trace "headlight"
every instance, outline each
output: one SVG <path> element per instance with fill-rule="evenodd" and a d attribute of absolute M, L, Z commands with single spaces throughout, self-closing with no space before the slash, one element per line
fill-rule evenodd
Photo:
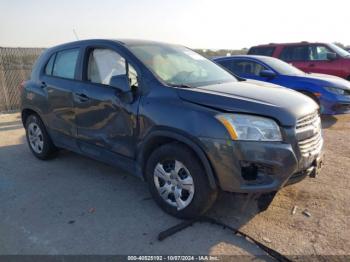
<path fill-rule="evenodd" d="M 238 140 L 261 141 L 282 141 L 282 138 L 279 126 L 274 120 L 267 118 L 257 116 L 241 114 L 220 114 L 215 117 L 225 126 L 225 127 L 233 140 Z"/>
<path fill-rule="evenodd" d="M 345 94 L 345 90 L 340 88 L 332 87 L 325 87 L 326 90 L 334 94 L 340 95 L 344 95 Z"/>

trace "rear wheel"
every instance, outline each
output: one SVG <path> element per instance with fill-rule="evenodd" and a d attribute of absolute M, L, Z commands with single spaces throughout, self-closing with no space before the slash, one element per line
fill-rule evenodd
<path fill-rule="evenodd" d="M 193 152 L 183 145 L 176 143 L 172 143 L 161 146 L 153 152 L 148 160 L 146 167 L 146 175 L 151 194 L 159 206 L 166 212 L 174 216 L 187 219 L 197 217 L 203 214 L 211 207 L 215 200 L 217 195 L 217 190 L 211 188 L 204 170 L 201 164 Z"/>
<path fill-rule="evenodd" d="M 52 157 L 57 150 L 57 149 L 52 142 L 41 119 L 37 115 L 33 114 L 27 118 L 26 123 L 26 136 L 29 147 L 33 154 L 38 158 L 44 160 Z"/>

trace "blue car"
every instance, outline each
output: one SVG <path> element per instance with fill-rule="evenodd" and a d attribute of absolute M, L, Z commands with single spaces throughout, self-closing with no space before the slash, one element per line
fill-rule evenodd
<path fill-rule="evenodd" d="M 320 105 L 321 113 L 330 115 L 350 113 L 350 82 L 341 78 L 333 76 L 321 74 L 309 74 L 302 71 L 287 63 L 275 58 L 263 56 L 243 55 L 238 56 L 220 57 L 212 59 L 217 63 L 221 65 L 237 76 L 244 78 L 262 81 L 290 88 L 303 93 L 316 101 Z"/>

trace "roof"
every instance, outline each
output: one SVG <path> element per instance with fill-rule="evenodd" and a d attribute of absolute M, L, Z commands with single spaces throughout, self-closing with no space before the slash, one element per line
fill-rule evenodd
<path fill-rule="evenodd" d="M 57 45 L 49 49 L 63 48 L 61 47 L 83 44 L 104 43 L 117 43 L 123 45 L 130 46 L 134 45 L 153 44 L 166 44 L 168 43 L 153 41 L 149 40 L 133 39 L 85 39 L 87 40 L 82 40 L 74 41 Z"/>
<path fill-rule="evenodd" d="M 257 59 L 257 60 L 266 58 L 267 56 L 255 55 L 234 55 L 230 56 L 222 56 L 213 58 L 213 60 L 221 60 L 233 58 L 246 58 Z M 269 58 L 273 58 L 274 57 L 267 57 Z"/>
<path fill-rule="evenodd" d="M 312 44 L 324 44 L 326 43 L 318 42 L 314 42 L 303 41 L 299 42 L 283 43 L 276 43 L 262 44 L 253 46 L 250 48 L 259 47 L 267 47 L 272 46 L 270 47 L 282 45 L 283 46 L 291 45 L 295 45 Z"/>

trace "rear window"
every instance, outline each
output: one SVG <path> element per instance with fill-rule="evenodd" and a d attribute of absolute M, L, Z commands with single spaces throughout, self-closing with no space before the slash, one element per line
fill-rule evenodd
<path fill-rule="evenodd" d="M 77 60 L 79 52 L 79 51 L 78 47 L 77 49 L 73 49 L 57 52 L 52 75 L 54 76 L 71 79 L 74 79 Z"/>
<path fill-rule="evenodd" d="M 253 55 L 272 56 L 275 49 L 275 47 L 253 47 L 249 50 L 248 54 Z"/>
<path fill-rule="evenodd" d="M 56 54 L 53 54 L 50 58 L 47 64 L 46 65 L 45 70 L 45 74 L 48 75 L 52 75 L 53 66 Z"/>
<path fill-rule="evenodd" d="M 74 79 L 75 77 L 75 71 L 79 52 L 79 48 L 74 48 L 76 49 L 71 49 L 57 52 L 52 55 L 47 63 L 45 67 L 45 74 L 47 75 L 59 77 L 69 79 Z"/>
<path fill-rule="evenodd" d="M 307 61 L 308 59 L 309 48 L 307 45 L 303 45 L 301 46 L 288 46 L 284 47 L 281 53 L 279 58 L 282 60 L 287 61 Z"/>

